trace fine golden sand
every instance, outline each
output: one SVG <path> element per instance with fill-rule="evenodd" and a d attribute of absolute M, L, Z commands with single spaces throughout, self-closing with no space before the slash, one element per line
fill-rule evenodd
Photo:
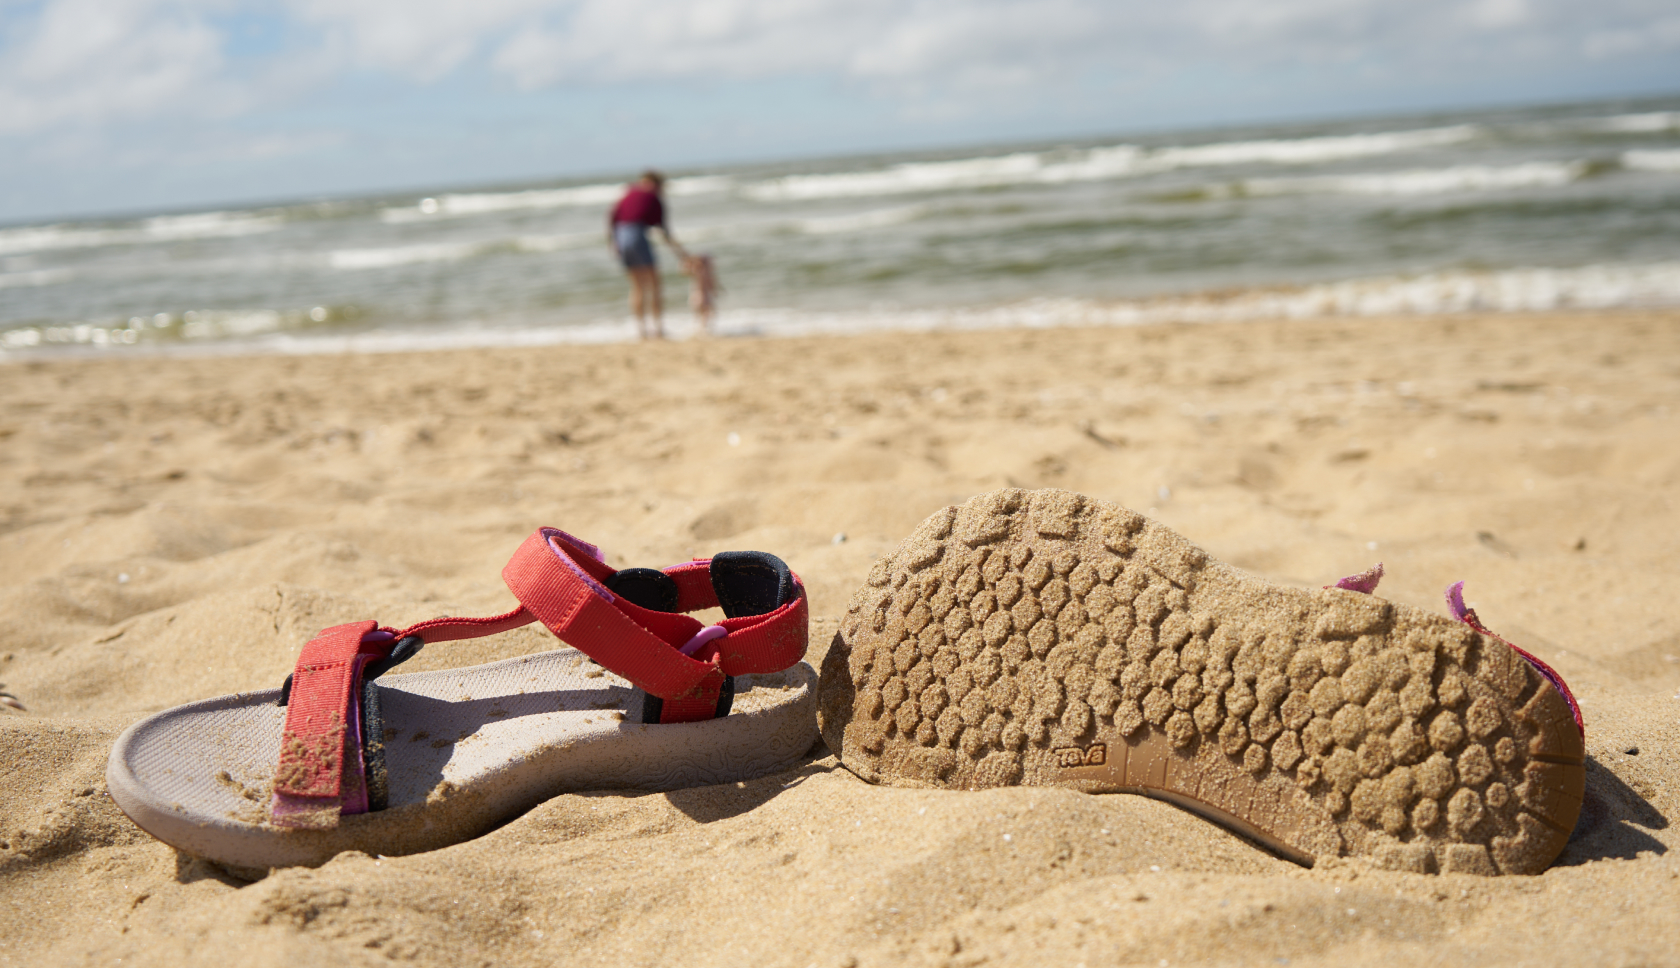
<path fill-rule="evenodd" d="M 1680 314 L 1624 313 L 940 334 L 368 356 L 20 363 L 0 367 L 0 683 L 25 709 L 0 705 L 0 965 L 613 965 L 1464 964 L 1643 964 L 1680 962 L 1680 861 L 1668 854 L 1680 798 L 1680 618 L 1672 592 L 1680 552 Z M 250 884 L 160 844 L 127 822 L 102 789 L 105 754 L 121 729 L 145 714 L 198 698 L 279 685 L 303 642 L 322 626 L 367 618 L 399 626 L 439 614 L 487 614 L 512 605 L 498 570 L 537 525 L 558 526 L 605 547 L 614 566 L 659 566 L 725 549 L 761 549 L 784 556 L 811 590 L 815 667 L 869 566 L 936 509 L 1003 486 L 1066 488 L 1127 505 L 1180 532 L 1220 559 L 1275 581 L 1312 589 L 1384 561 L 1382 596 L 1444 614 L 1441 589 L 1461 577 L 1484 623 L 1557 667 L 1583 701 L 1588 748 L 1586 805 L 1563 857 L 1540 877 L 1399 874 L 1343 859 L 1305 870 L 1170 805 L 1138 797 L 1016 787 L 976 793 L 872 787 L 842 770 L 820 743 L 798 769 L 740 785 L 654 794 L 561 795 L 478 840 L 402 859 L 346 853 L 319 869 L 280 870 Z M 554 640 L 529 628 L 477 642 L 432 646 L 411 664 L 416 672 L 548 649 Z"/>

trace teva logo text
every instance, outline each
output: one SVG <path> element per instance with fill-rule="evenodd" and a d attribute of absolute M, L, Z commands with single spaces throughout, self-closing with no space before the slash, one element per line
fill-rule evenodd
<path fill-rule="evenodd" d="M 1052 751 L 1058 765 L 1062 767 L 1074 767 L 1090 765 L 1103 765 L 1106 761 L 1106 745 L 1098 743 L 1091 746 L 1087 749 L 1072 747 L 1059 748 Z"/>

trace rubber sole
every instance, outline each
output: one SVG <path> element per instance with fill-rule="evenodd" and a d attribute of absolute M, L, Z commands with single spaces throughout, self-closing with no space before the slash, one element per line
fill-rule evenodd
<path fill-rule="evenodd" d="M 588 790 L 666 790 L 746 780 L 793 765 L 815 744 L 815 671 L 804 662 L 775 674 L 738 676 L 732 714 L 704 722 L 652 726 L 627 719 L 625 706 L 639 702 L 634 688 L 570 648 L 463 668 L 379 678 L 390 803 L 384 811 L 342 817 L 334 829 L 285 829 L 266 822 L 285 714 L 275 689 L 200 701 L 153 715 L 124 731 L 113 747 L 106 772 L 110 794 L 127 816 L 153 836 L 188 853 L 249 870 L 323 863 L 345 849 L 392 856 L 416 853 L 467 840 L 557 794 Z"/>
<path fill-rule="evenodd" d="M 962 789 L 1025 785 L 1144 794 L 1180 804 L 1304 865 L 1341 854 L 1368 857 L 1383 867 L 1421 872 L 1538 873 L 1560 854 L 1577 820 L 1584 789 L 1584 742 L 1560 693 L 1509 647 L 1445 617 L 1349 590 L 1304 591 L 1272 584 L 1215 561 L 1181 536 L 1122 507 L 1065 491 L 1008 489 L 940 510 L 875 566 L 852 602 L 822 668 L 817 712 L 823 737 L 845 766 L 869 782 Z"/>

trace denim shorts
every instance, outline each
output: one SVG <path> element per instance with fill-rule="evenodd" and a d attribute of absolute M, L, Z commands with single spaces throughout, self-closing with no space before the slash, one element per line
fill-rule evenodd
<path fill-rule="evenodd" d="M 656 262 L 653 250 L 648 237 L 647 226 L 631 222 L 616 222 L 613 227 L 615 244 L 623 265 L 628 269 L 655 266 Z"/>

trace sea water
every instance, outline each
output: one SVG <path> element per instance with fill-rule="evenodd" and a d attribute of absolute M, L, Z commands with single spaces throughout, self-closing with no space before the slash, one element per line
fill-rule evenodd
<path fill-rule="evenodd" d="M 1680 97 L 1645 101 L 1207 130 L 892 156 L 834 158 L 671 173 L 666 200 L 677 239 L 714 257 L 722 285 L 720 332 L 739 335 L 953 327 L 1031 326 L 1680 305 Z M 604 341 L 631 338 L 624 276 L 606 245 L 605 214 L 623 189 L 624 177 L 314 200 L 207 211 L 0 227 L 0 356 L 16 360 L 52 353 L 297 352 Z M 684 281 L 668 251 L 662 253 L 673 332 L 689 333 Z"/>

